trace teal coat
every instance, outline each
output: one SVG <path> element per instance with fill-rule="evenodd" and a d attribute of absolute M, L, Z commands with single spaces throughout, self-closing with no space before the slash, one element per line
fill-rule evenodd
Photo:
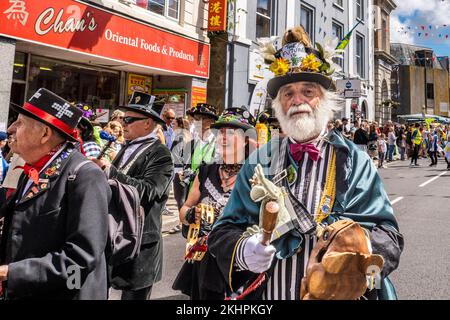
<path fill-rule="evenodd" d="M 329 224 L 340 219 L 350 219 L 359 223 L 364 227 L 371 231 L 371 240 L 374 253 L 379 253 L 386 259 L 382 274 L 383 279 L 382 288 L 378 293 L 379 298 L 388 299 L 396 298 L 395 290 L 386 276 L 398 266 L 400 254 L 403 248 L 403 238 L 399 232 L 398 225 L 394 215 L 392 207 L 377 171 L 368 155 L 362 151 L 352 142 L 333 130 L 325 139 L 336 149 L 336 197 L 332 212 L 326 222 Z M 270 142 L 253 153 L 246 162 L 240 172 L 230 198 L 221 218 L 217 222 L 210 236 L 209 244 L 214 255 L 220 260 L 220 252 L 213 252 L 216 247 L 214 242 L 225 240 L 213 235 L 223 227 L 232 225 L 244 231 L 248 226 L 258 225 L 260 205 L 252 201 L 250 197 L 251 186 L 249 180 L 253 175 L 256 166 L 259 162 L 266 171 L 267 176 L 271 175 L 270 168 L 272 155 L 281 143 L 278 139 Z M 273 243 L 277 250 L 277 257 L 281 259 L 291 257 L 303 243 L 303 236 L 298 230 L 293 229 Z M 288 161 L 296 167 L 294 160 L 289 156 Z M 226 264 L 233 261 L 225 261 L 223 271 L 227 271 Z M 223 254 L 225 249 L 219 249 Z"/>

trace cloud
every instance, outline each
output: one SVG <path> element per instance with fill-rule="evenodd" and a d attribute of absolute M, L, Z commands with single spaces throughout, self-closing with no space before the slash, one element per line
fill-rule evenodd
<path fill-rule="evenodd" d="M 436 28 L 437 24 L 443 33 L 450 33 L 450 0 L 401 0 L 396 1 L 397 7 L 391 14 L 391 42 L 396 42 L 429 46 L 433 43 L 446 46 L 437 36 L 439 33 Z M 425 39 L 424 36 L 418 37 L 418 32 L 429 32 L 430 36 Z M 445 24 L 449 26 L 444 31 L 441 26 Z M 426 26 L 426 30 L 422 31 L 419 26 Z M 428 26 L 433 26 L 433 30 L 429 31 Z M 401 30 L 408 30 L 409 33 L 402 32 Z M 411 27 L 410 31 L 406 27 Z"/>
<path fill-rule="evenodd" d="M 408 19 L 406 20 L 402 23 L 400 20 L 399 16 L 395 15 L 393 15 L 390 19 L 390 35 L 391 39 L 390 39 L 392 43 L 397 43 L 416 44 L 415 38 L 412 33 L 409 33 L 399 32 L 402 28 L 406 31 L 409 21 Z"/>

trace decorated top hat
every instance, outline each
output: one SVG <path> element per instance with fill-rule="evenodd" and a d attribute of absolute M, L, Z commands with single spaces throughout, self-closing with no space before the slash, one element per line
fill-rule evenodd
<path fill-rule="evenodd" d="M 218 129 L 226 127 L 231 128 L 236 128 L 246 130 L 255 129 L 256 121 L 255 119 L 247 109 L 244 105 L 243 107 L 238 107 L 225 109 L 218 119 L 211 127 L 212 128 Z"/>
<path fill-rule="evenodd" d="M 218 119 L 217 111 L 215 107 L 211 105 L 204 103 L 200 103 L 186 112 L 187 114 L 192 116 L 197 115 L 201 115 L 206 116 L 212 118 L 216 120 Z"/>
<path fill-rule="evenodd" d="M 40 88 L 22 107 L 12 104 L 11 105 L 16 112 L 23 114 L 48 125 L 55 129 L 63 136 L 69 140 L 74 141 L 78 141 L 76 128 L 82 116 L 82 111 L 54 93 L 44 88 Z"/>
<path fill-rule="evenodd" d="M 276 98 L 279 90 L 282 86 L 292 83 L 299 82 L 312 82 L 320 84 L 323 88 L 328 89 L 332 88 L 333 84 L 332 74 L 340 68 L 331 59 L 337 57 L 344 51 L 333 47 L 324 49 L 320 44 L 316 43 L 317 50 L 312 47 L 308 35 L 301 25 L 287 31 L 283 40 L 283 47 L 272 55 L 267 55 L 267 47 L 262 52 L 265 60 L 271 61 L 269 69 L 274 73 L 274 77 L 269 80 L 267 87 L 268 93 L 272 99 Z"/>
<path fill-rule="evenodd" d="M 162 110 L 164 106 L 164 102 L 160 101 L 155 101 L 155 96 L 147 94 L 142 92 L 134 91 L 128 105 L 126 106 L 122 106 L 121 109 L 123 109 L 139 113 L 151 118 L 157 122 L 163 125 L 165 124 L 164 120 L 161 117 Z"/>

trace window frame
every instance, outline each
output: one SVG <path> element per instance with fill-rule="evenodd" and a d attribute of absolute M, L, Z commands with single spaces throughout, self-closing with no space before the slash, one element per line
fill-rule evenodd
<path fill-rule="evenodd" d="M 334 0 L 333 3 L 334 4 L 341 8 L 345 7 L 344 6 L 344 0 Z"/>
<path fill-rule="evenodd" d="M 356 41 L 355 50 L 356 68 L 356 72 L 358 76 L 360 76 L 363 80 L 365 77 L 365 47 L 364 49 L 365 43 L 365 37 L 357 32 L 355 43 Z M 358 49 L 359 47 L 358 40 L 361 39 L 361 51 L 359 55 L 358 54 Z M 361 69 L 358 73 L 358 68 L 360 65 Z M 360 64 L 358 63 L 358 59 L 360 60 Z"/>
<path fill-rule="evenodd" d="M 147 3 L 147 8 L 146 10 L 150 12 L 159 16 L 162 16 L 171 20 L 178 22 L 180 21 L 180 14 L 181 0 L 177 0 L 177 5 L 178 3 L 177 10 L 177 18 L 174 18 L 169 15 L 169 4 L 170 0 L 164 0 L 164 14 L 162 15 L 158 13 L 151 10 L 150 9 L 150 4 L 152 3 L 157 4 L 156 0 L 148 0 Z"/>
<path fill-rule="evenodd" d="M 267 0 L 267 2 L 269 5 L 269 15 L 266 15 L 262 13 L 258 12 L 258 1 L 260 0 L 257 0 L 256 3 L 256 17 L 255 24 L 256 22 L 255 33 L 255 37 L 258 38 L 265 37 L 269 37 L 272 35 L 273 29 L 272 23 L 273 21 L 272 17 L 273 7 L 273 1 L 271 0 Z M 264 19 L 267 19 L 269 23 L 269 35 L 258 36 L 258 23 L 257 25 L 258 16 Z"/>
<path fill-rule="evenodd" d="M 316 21 L 315 14 L 315 8 L 312 7 L 303 2 L 301 2 L 300 9 L 300 23 L 304 28 L 305 30 L 309 35 L 312 42 L 313 43 L 315 43 L 315 19 Z M 310 24 L 309 26 L 305 26 L 301 23 L 302 21 L 302 12 L 303 10 L 308 11 L 311 15 L 311 19 Z M 311 28 L 311 30 L 308 29 Z"/>
<path fill-rule="evenodd" d="M 332 22 L 332 34 L 334 26 L 338 26 L 336 27 L 340 28 L 340 36 L 338 36 L 340 42 L 344 37 L 344 25 L 336 20 L 333 19 Z M 333 57 L 333 61 L 343 69 L 344 69 L 345 65 L 345 53 L 339 58 L 334 58 Z M 337 61 L 341 62 L 342 63 L 338 63 Z M 339 59 L 336 61 L 334 59 Z"/>
<path fill-rule="evenodd" d="M 365 21 L 364 17 L 365 13 L 364 8 L 364 0 L 357 0 L 355 1 L 356 9 L 356 17 L 358 20 Z"/>

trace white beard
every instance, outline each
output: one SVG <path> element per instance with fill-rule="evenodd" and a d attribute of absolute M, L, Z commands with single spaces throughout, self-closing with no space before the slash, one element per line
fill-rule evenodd
<path fill-rule="evenodd" d="M 284 113 L 278 97 L 271 103 L 276 116 L 284 133 L 295 140 L 301 142 L 305 142 L 317 138 L 326 127 L 328 122 L 333 116 L 333 112 L 338 109 L 334 101 L 327 99 L 322 99 L 317 107 L 311 107 L 308 103 L 290 107 L 287 113 Z M 311 112 L 292 116 L 292 114 L 300 110 L 308 110 Z"/>

